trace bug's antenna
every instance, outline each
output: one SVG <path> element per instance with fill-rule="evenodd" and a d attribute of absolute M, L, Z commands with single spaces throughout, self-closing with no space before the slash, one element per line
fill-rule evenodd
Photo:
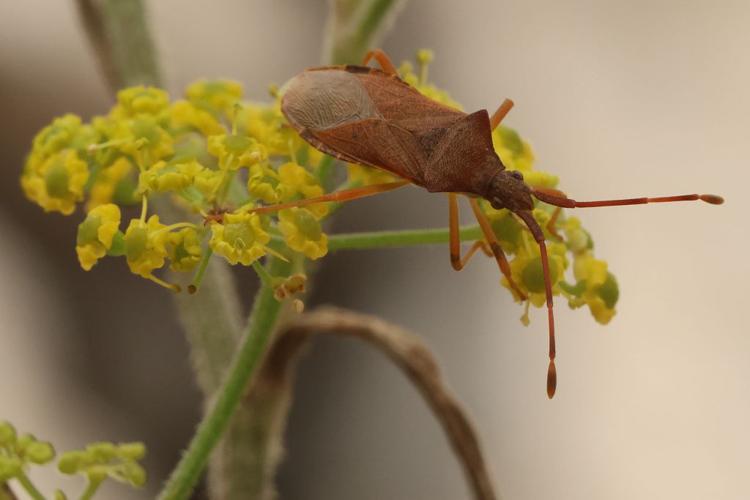
<path fill-rule="evenodd" d="M 519 211 L 515 213 L 525 222 L 539 246 L 545 285 L 546 300 L 548 315 L 549 345 L 549 362 L 547 378 L 547 394 L 550 399 L 554 396 L 557 383 L 556 369 L 554 361 L 556 355 L 555 334 L 552 287 L 551 283 L 547 251 L 543 232 L 530 211 Z"/>
<path fill-rule="evenodd" d="M 567 208 L 580 208 L 631 205 L 654 203 L 685 201 L 703 201 L 707 203 L 717 205 L 721 204 L 725 201 L 721 196 L 709 194 L 691 194 L 650 198 L 646 197 L 623 199 L 617 199 L 590 201 L 577 201 L 567 197 L 564 193 L 556 189 L 544 188 L 532 188 L 532 192 L 537 199 L 546 203 L 557 206 Z"/>

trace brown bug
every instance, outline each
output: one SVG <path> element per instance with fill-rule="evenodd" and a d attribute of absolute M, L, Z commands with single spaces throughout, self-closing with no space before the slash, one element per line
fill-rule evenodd
<path fill-rule="evenodd" d="M 449 197 L 450 259 L 454 269 L 461 270 L 478 249 L 495 258 L 500 269 L 520 298 L 527 299 L 512 278 L 508 262 L 486 217 L 478 204 L 478 198 L 484 198 L 496 209 L 509 209 L 524 222 L 539 245 L 545 283 L 549 337 L 549 363 L 547 379 L 547 395 L 552 399 L 556 386 L 554 314 L 548 259 L 543 231 L 533 217 L 534 197 L 543 202 L 563 208 L 591 207 L 699 200 L 713 204 L 724 203 L 720 196 L 695 194 L 661 197 L 579 202 L 554 189 L 536 188 L 527 185 L 519 172 L 507 170 L 493 148 L 491 134 L 514 105 L 506 98 L 491 118 L 485 109 L 467 114 L 427 98 L 398 77 L 395 67 L 383 51 L 375 50 L 368 53 L 362 65 L 332 66 L 308 69 L 291 79 L 282 98 L 281 109 L 292 127 L 311 145 L 323 152 L 346 161 L 384 169 L 402 178 L 400 181 L 335 192 L 319 197 L 254 209 L 259 213 L 329 201 L 347 201 L 391 190 L 409 184 L 415 184 L 433 192 L 447 192 Z M 457 194 L 466 195 L 486 240 L 476 242 L 462 259 L 459 239 Z M 383 70 L 365 66 L 373 57 Z"/>

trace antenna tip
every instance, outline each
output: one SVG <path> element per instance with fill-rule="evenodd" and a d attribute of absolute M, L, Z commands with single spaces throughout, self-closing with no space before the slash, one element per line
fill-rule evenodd
<path fill-rule="evenodd" d="M 194 294 L 198 291 L 197 287 L 193 284 L 190 284 L 187 288 L 188 293 L 192 295 L 193 294 Z"/>
<path fill-rule="evenodd" d="M 550 360 L 547 377 L 547 394 L 549 399 L 553 399 L 556 389 L 557 381 L 556 368 L 554 362 L 554 360 Z"/>
<path fill-rule="evenodd" d="M 699 196 L 700 200 L 710 204 L 719 205 L 724 203 L 724 199 L 721 196 L 709 194 L 704 194 Z"/>

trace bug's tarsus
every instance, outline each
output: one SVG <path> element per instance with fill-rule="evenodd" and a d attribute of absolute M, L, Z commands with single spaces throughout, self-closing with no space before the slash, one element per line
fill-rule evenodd
<path fill-rule="evenodd" d="M 557 222 L 562 211 L 562 207 L 557 206 L 554 210 L 551 216 L 546 225 L 547 231 L 555 238 L 560 241 L 563 241 L 563 237 L 557 232 L 556 227 Z"/>
<path fill-rule="evenodd" d="M 514 102 L 506 97 L 503 102 L 493 114 L 490 121 L 491 129 L 494 130 L 501 122 L 513 107 L 514 106 Z"/>
<path fill-rule="evenodd" d="M 392 62 L 388 55 L 381 49 L 378 48 L 368 51 L 363 60 L 362 66 L 366 66 L 373 59 L 375 59 L 381 67 L 384 72 L 388 74 L 394 75 L 398 74 L 395 66 Z"/>

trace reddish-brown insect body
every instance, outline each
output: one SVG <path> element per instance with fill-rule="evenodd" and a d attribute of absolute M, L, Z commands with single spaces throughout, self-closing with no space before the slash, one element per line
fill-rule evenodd
<path fill-rule="evenodd" d="M 281 108 L 289 123 L 308 142 L 321 151 L 346 161 L 384 169 L 400 177 L 405 181 L 335 192 L 320 197 L 256 209 L 257 212 L 269 212 L 290 206 L 300 206 L 329 201 L 346 201 L 390 190 L 411 183 L 433 192 L 449 192 L 450 244 L 451 264 L 459 271 L 478 249 L 495 258 L 501 271 L 519 297 L 526 298 L 511 276 L 510 268 L 490 225 L 477 202 L 477 198 L 485 198 L 496 209 L 506 208 L 516 214 L 528 227 L 538 244 L 544 273 L 549 335 L 549 364 L 547 378 L 547 393 L 550 398 L 554 395 L 557 379 L 554 361 L 556 353 L 552 293 L 547 252 L 543 232 L 532 215 L 533 197 L 558 207 L 573 208 L 700 200 L 718 205 L 724 201 L 719 196 L 691 194 L 665 197 L 579 202 L 554 189 L 534 188 L 525 183 L 520 173 L 507 170 L 493 149 L 491 133 L 514 104 L 506 99 L 491 118 L 486 110 L 467 114 L 429 99 L 399 78 L 393 65 L 381 50 L 369 52 L 364 64 L 374 56 L 384 70 L 360 66 L 333 66 L 309 69 L 294 77 L 285 87 Z M 477 241 L 462 259 L 461 257 L 456 193 L 467 195 L 486 241 Z"/>
<path fill-rule="evenodd" d="M 484 110 L 468 114 L 428 99 L 396 76 L 373 68 L 357 66 L 313 68 L 302 73 L 290 80 L 282 100 L 282 111 L 300 135 L 318 149 L 343 160 L 385 169 L 431 192 L 460 192 L 482 197 L 515 211 L 534 208 L 530 190 L 516 175 L 510 175 L 493 149 L 489 114 Z"/>

